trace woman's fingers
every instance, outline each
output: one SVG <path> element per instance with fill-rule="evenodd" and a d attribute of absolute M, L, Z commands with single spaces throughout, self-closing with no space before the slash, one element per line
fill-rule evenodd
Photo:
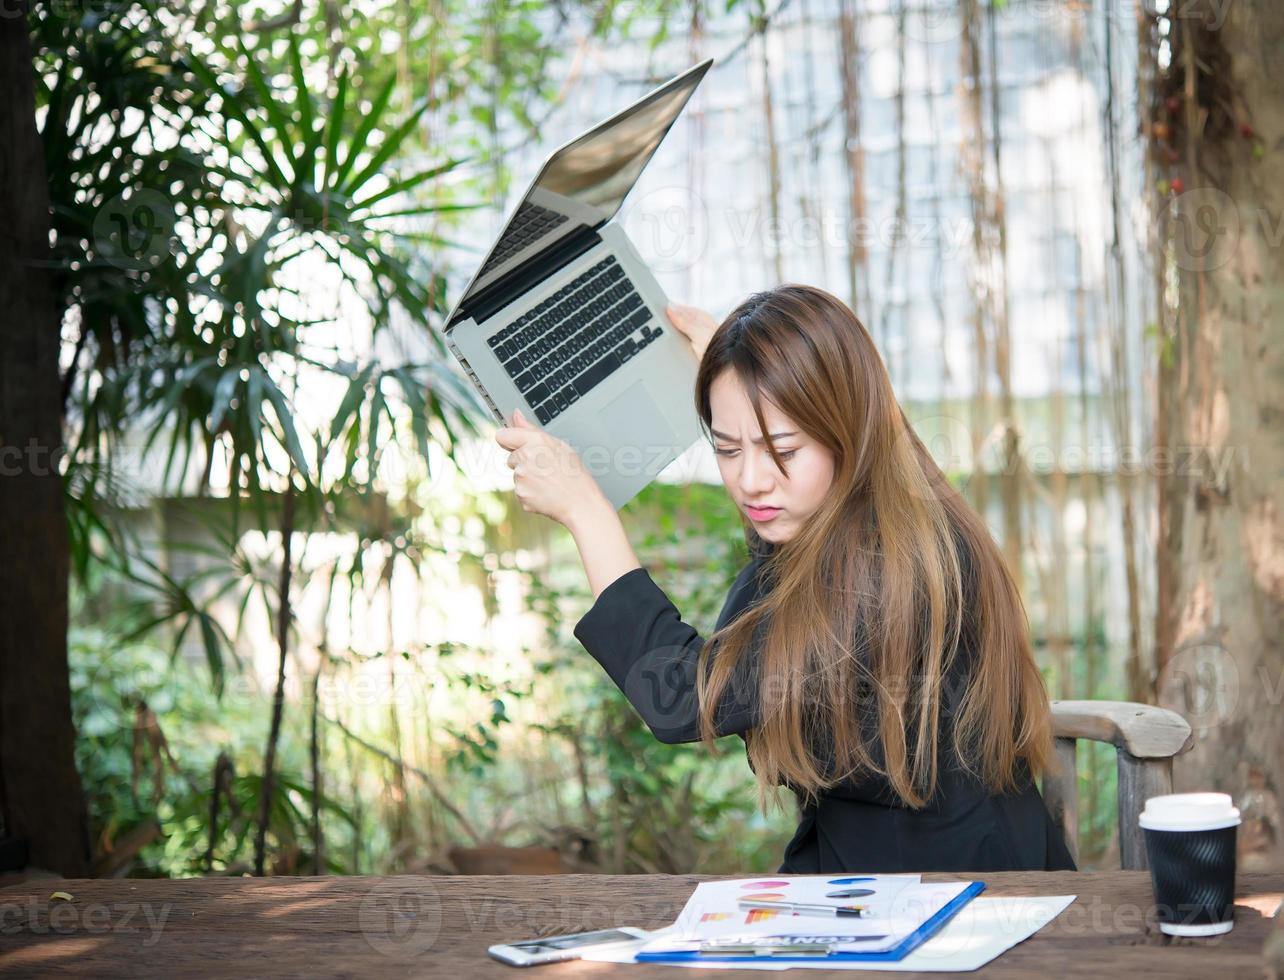
<path fill-rule="evenodd" d="M 717 321 L 706 311 L 700 308 L 683 304 L 671 303 L 666 307 L 666 311 L 674 325 L 685 333 L 707 335 L 711 334 L 717 329 Z"/>
<path fill-rule="evenodd" d="M 694 325 L 692 314 L 692 308 L 679 304 L 669 304 L 666 308 L 666 313 L 674 327 L 689 337 Z"/>
<path fill-rule="evenodd" d="M 717 321 L 707 312 L 699 308 L 677 303 L 671 303 L 666 306 L 666 313 L 674 327 L 688 339 L 696 356 L 701 357 L 717 327 Z"/>
<path fill-rule="evenodd" d="M 507 455 L 506 464 L 514 473 L 514 491 L 524 510 L 544 515 L 563 524 L 568 524 L 574 511 L 594 494 L 601 493 L 592 475 L 586 470 L 573 447 L 537 428 L 522 415 L 515 419 L 516 426 L 501 428 L 499 442 L 505 448 L 511 450 Z"/>

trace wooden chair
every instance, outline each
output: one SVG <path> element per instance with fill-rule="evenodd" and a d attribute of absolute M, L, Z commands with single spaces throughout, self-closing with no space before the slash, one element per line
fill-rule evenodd
<path fill-rule="evenodd" d="M 1192 748 L 1194 737 L 1188 721 L 1174 711 L 1140 703 L 1087 700 L 1053 701 L 1052 706 L 1056 753 L 1061 772 L 1044 776 L 1043 796 L 1055 822 L 1064 828 L 1067 845 L 1078 864 L 1077 818 L 1078 810 L 1076 751 L 1078 739 L 1108 742 L 1116 747 L 1118 775 L 1117 804 L 1121 868 L 1125 870 L 1147 869 L 1148 861 L 1138 817 L 1148 797 L 1172 792 L 1172 759 Z"/>

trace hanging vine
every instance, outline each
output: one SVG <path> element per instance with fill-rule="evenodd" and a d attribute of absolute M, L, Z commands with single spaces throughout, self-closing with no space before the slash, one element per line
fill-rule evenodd
<path fill-rule="evenodd" d="M 861 143 L 860 84 L 860 69 L 861 55 L 856 20 L 855 0 L 839 0 L 839 27 L 845 159 L 849 181 L 848 199 L 849 203 L 848 250 L 847 255 L 849 302 L 859 317 L 868 318 L 870 307 L 869 286 L 867 279 L 868 255 L 864 240 L 867 229 L 865 189 L 864 155 Z"/>
<path fill-rule="evenodd" d="M 971 402 L 972 471 L 969 486 L 973 504 L 984 518 L 988 508 L 989 482 L 984 460 L 984 449 L 991 424 L 992 408 L 989 387 L 990 365 L 990 344 L 987 329 L 988 296 L 991 286 L 987 271 L 989 267 L 989 245 L 984 234 L 989 223 L 990 197 L 985 178 L 983 150 L 986 142 L 981 95 L 982 78 L 979 40 L 979 11 L 975 0 L 960 0 L 959 77 L 960 123 L 959 167 L 968 192 L 971 216 L 973 256 L 968 268 L 972 305 L 974 386 Z"/>
<path fill-rule="evenodd" d="M 880 320 L 881 348 L 889 374 L 895 382 L 896 366 L 889 334 L 891 313 L 894 308 L 904 310 L 904 297 L 898 298 L 895 286 L 901 240 L 906 231 L 907 216 L 905 117 L 906 46 L 905 41 L 906 9 L 904 0 L 896 0 L 896 39 L 897 83 L 894 96 L 894 105 L 896 140 L 896 199 L 893 229 L 889 245 L 885 270 L 884 294 Z M 908 318 L 902 318 L 907 330 L 909 323 Z"/>
<path fill-rule="evenodd" d="M 754 29 L 758 35 L 760 56 L 759 63 L 762 104 L 767 152 L 769 200 L 772 234 L 768 235 L 774 278 L 773 283 L 784 281 L 781 243 L 782 234 L 780 204 L 780 166 L 772 91 L 767 32 L 768 20 L 764 0 L 757 0 L 753 20 Z"/>
<path fill-rule="evenodd" d="M 1108 313 L 1105 322 L 1105 348 L 1109 351 L 1110 369 L 1106 375 L 1107 401 L 1114 427 L 1116 446 L 1135 448 L 1130 394 L 1131 382 L 1126 336 L 1123 329 L 1128 309 L 1127 277 L 1121 241 L 1121 182 L 1116 104 L 1116 73 L 1113 32 L 1109 11 L 1103 10 L 1106 97 L 1103 110 L 1109 203 L 1106 300 Z M 1135 486 L 1129 475 L 1117 472 L 1115 476 L 1121 507 L 1121 526 L 1127 596 L 1128 650 L 1125 670 L 1130 700 L 1148 701 L 1140 633 L 1141 601 L 1136 549 Z"/>

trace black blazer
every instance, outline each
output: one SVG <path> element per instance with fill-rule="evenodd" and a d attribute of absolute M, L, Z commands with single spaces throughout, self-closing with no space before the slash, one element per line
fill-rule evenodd
<path fill-rule="evenodd" d="M 1054 824 L 1027 768 L 1021 767 L 1023 789 L 1016 794 L 994 795 L 960 769 L 948 741 L 948 724 L 942 723 L 938 755 L 938 790 L 925 808 L 911 809 L 898 800 L 886 778 L 870 777 L 842 782 L 821 793 L 819 800 L 801 809 L 802 818 L 776 873 L 1044 870 L 1077 870 L 1058 827 Z M 574 635 L 607 672 L 660 741 L 672 744 L 699 741 L 698 704 L 695 691 L 696 661 L 704 642 L 643 568 L 635 568 L 608 585 L 574 629 Z M 757 721 L 756 660 L 745 656 L 715 713 L 717 735 L 746 734 Z M 721 628 L 761 594 L 763 553 L 758 553 L 737 576 L 714 628 Z M 946 698 L 961 693 L 964 674 L 946 679 Z M 832 762 L 823 740 L 814 747 Z M 967 670 L 968 659 L 960 655 L 957 670 Z"/>

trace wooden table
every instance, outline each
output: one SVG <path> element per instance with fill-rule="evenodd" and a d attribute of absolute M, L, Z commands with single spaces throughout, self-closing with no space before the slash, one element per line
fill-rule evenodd
<path fill-rule="evenodd" d="M 672 923 L 697 883 L 716 876 L 633 875 L 251 878 L 69 880 L 33 879 L 0 890 L 0 976 L 249 976 L 440 977 L 463 980 L 479 977 L 660 977 L 725 975 L 734 971 L 708 969 L 692 973 L 674 966 L 568 962 L 540 967 L 537 974 L 520 973 L 487 957 L 486 947 L 501 941 L 624 925 L 655 928 Z M 1262 949 L 1284 891 L 1284 874 L 1241 874 L 1237 889 L 1236 926 L 1229 934 L 1205 940 L 1174 940 L 1155 929 L 1148 873 L 1121 872 L 1039 872 L 923 875 L 927 882 L 983 878 L 989 895 L 1078 895 L 1076 901 L 1044 929 L 994 960 L 981 974 L 997 977 L 1053 975 L 1058 979 L 1107 976 L 1189 978 L 1262 976 Z M 836 975 L 838 971 L 805 970 L 790 975 L 805 978 Z M 49 900 L 53 891 L 69 892 L 73 901 Z"/>

